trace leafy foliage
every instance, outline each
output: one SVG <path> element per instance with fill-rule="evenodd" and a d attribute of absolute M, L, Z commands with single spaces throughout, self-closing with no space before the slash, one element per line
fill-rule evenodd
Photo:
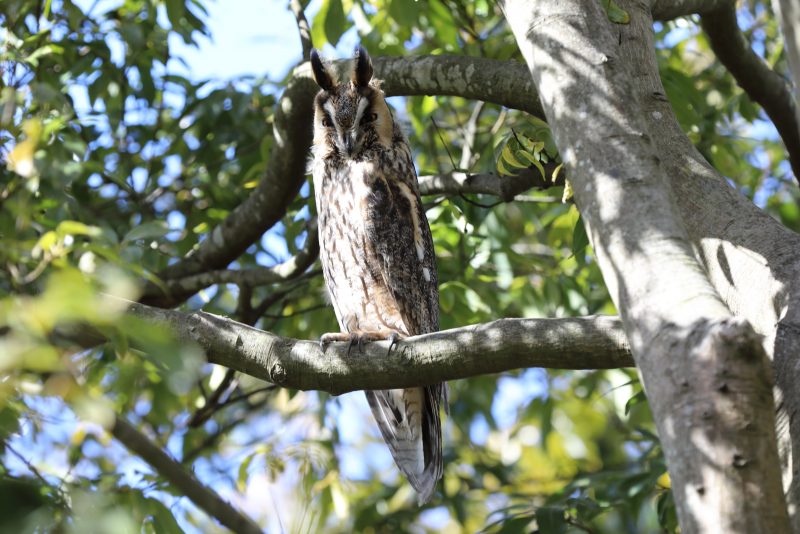
<path fill-rule="evenodd" d="M 188 254 L 249 195 L 263 176 L 272 149 L 274 109 L 286 81 L 252 78 L 195 81 L 182 74 L 171 42 L 194 44 L 210 31 L 202 0 L 129 0 L 110 2 L 4 0 L 0 15 L 5 32 L 0 59 L 0 368 L 0 493 L 4 519 L 17 530 L 178 532 L 182 529 L 210 531 L 220 528 L 167 484 L 163 476 L 114 442 L 108 431 L 115 417 L 124 417 L 225 497 L 238 502 L 261 524 L 294 532 L 328 531 L 565 532 L 676 532 L 675 513 L 659 443 L 634 371 L 573 372 L 534 370 L 453 382 L 445 439 L 446 468 L 440 495 L 421 510 L 391 463 L 359 394 L 338 398 L 275 388 L 206 364 L 196 348 L 176 342 L 165 328 L 132 320 L 109 294 L 136 300 L 149 285 L 160 286 L 162 269 Z M 563 201 L 561 190 L 553 187 L 498 204 L 491 198 L 458 196 L 425 198 L 439 261 L 443 329 L 505 317 L 549 317 L 614 312 L 576 207 Z M 743 191 L 793 229 L 800 229 L 800 212 L 779 141 L 764 132 L 764 117 L 717 64 L 693 21 L 681 20 L 657 26 L 661 70 L 676 115 L 701 152 Z M 455 53 L 501 59 L 516 57 L 517 47 L 494 4 L 488 1 L 324 0 L 309 18 L 316 47 L 357 38 L 375 55 Z M 393 101 L 409 132 L 420 174 L 461 170 L 504 174 L 557 161 L 558 155 L 547 124 L 520 113 L 455 97 L 419 97 Z M 320 270 L 312 267 L 295 280 L 258 286 L 216 284 L 193 295 L 181 307 L 228 315 L 282 335 L 310 339 L 337 327 L 324 298 Z M 308 185 L 288 206 L 285 218 L 230 266 L 236 269 L 275 265 L 303 247 L 313 196 Z M 779 70 L 786 68 L 768 3 L 750 2 L 740 16 L 752 22 L 748 35 Z M 76 324 L 90 325 L 112 341 L 89 350 L 75 349 Z"/>

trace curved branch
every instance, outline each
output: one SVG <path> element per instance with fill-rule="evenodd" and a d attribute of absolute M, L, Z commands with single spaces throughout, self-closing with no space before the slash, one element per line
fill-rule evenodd
<path fill-rule="evenodd" d="M 796 0 L 781 0 L 773 2 L 773 6 L 776 10 L 784 36 L 784 44 L 787 60 L 794 84 L 794 92 L 796 119 L 800 125 L 800 28 L 798 28 L 796 23 L 800 18 L 800 3 Z"/>
<path fill-rule="evenodd" d="M 149 286 L 145 297 L 139 300 L 145 303 L 162 307 L 170 307 L 173 303 L 171 295 L 189 295 L 215 284 L 235 284 L 241 286 L 254 287 L 288 281 L 296 278 L 303 274 L 316 260 L 319 254 L 319 244 L 316 221 L 311 221 L 309 225 L 304 249 L 290 259 L 272 267 L 258 267 L 243 269 L 232 269 L 207 271 L 177 279 L 168 279 L 163 282 L 163 286 L 169 291 L 170 296 L 164 297 L 159 289 L 154 286 Z"/>
<path fill-rule="evenodd" d="M 701 19 L 701 24 L 709 38 L 712 49 L 718 58 L 733 76 L 738 84 L 752 100 L 761 106 L 774 124 L 786 148 L 795 178 L 800 182 L 800 126 L 797 121 L 795 102 L 789 85 L 784 78 L 771 69 L 767 63 L 752 50 L 745 37 L 738 27 L 735 4 L 729 1 L 716 11 L 704 15 Z"/>
<path fill-rule="evenodd" d="M 515 196 L 534 188 L 543 189 L 564 184 L 565 172 L 561 171 L 555 181 L 552 180 L 553 172 L 557 165 L 552 163 L 548 163 L 544 165 L 546 175 L 543 178 L 537 169 L 523 169 L 511 176 L 501 176 L 494 174 L 479 173 L 475 174 L 456 171 L 438 175 L 425 175 L 419 177 L 420 194 L 427 195 L 487 194 L 496 196 L 507 202 L 513 200 Z"/>
<path fill-rule="evenodd" d="M 237 510 L 216 493 L 201 482 L 188 470 L 121 417 L 117 417 L 111 430 L 113 436 L 147 463 L 173 486 L 186 496 L 196 505 L 233 532 L 241 533 L 261 534 L 262 530 L 253 520 Z"/>
<path fill-rule="evenodd" d="M 389 342 L 374 342 L 349 350 L 348 343 L 332 343 L 322 350 L 318 342 L 281 337 L 226 318 L 203 312 L 185 312 L 155 308 L 131 302 L 129 313 L 151 322 L 167 325 L 181 341 L 197 343 L 205 352 L 209 362 L 219 364 L 277 385 L 304 390 L 320 390 L 335 394 L 368 389 L 387 389 L 414 386 L 532 367 L 568 369 L 600 369 L 625 367 L 633 365 L 621 323 L 617 317 L 597 316 L 557 319 L 507 319 L 408 338 L 400 341 L 389 351 Z"/>
<path fill-rule="evenodd" d="M 694 14 L 698 14 L 702 15 L 713 11 L 731 3 L 731 0 L 652 0 L 651 10 L 653 19 L 663 21 L 671 20 L 680 17 Z"/>
<path fill-rule="evenodd" d="M 212 270 L 222 269 L 239 256 L 267 230 L 285 215 L 286 207 L 298 192 L 305 179 L 306 161 L 311 142 L 312 102 L 318 88 L 312 79 L 310 65 L 306 63 L 296 69 L 277 105 L 273 130 L 275 140 L 265 175 L 251 195 L 227 216 L 190 255 L 163 270 L 159 275 L 164 280 L 176 279 Z M 388 96 L 437 95 L 453 95 L 488 101 L 541 116 L 541 108 L 532 83 L 523 64 L 513 61 L 500 61 L 462 56 L 419 56 L 395 58 L 374 58 L 375 75 L 384 79 L 384 90 Z M 156 300 L 142 299 L 166 307 L 174 306 L 189 297 L 191 293 L 180 293 Z M 149 287 L 145 293 L 149 296 L 158 294 L 157 288 Z M 342 70 L 348 63 L 344 61 L 334 62 Z"/>

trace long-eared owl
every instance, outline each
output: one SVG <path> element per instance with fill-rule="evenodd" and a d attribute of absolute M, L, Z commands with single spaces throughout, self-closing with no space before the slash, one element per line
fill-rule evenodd
<path fill-rule="evenodd" d="M 312 72 L 321 90 L 315 98 L 313 161 L 312 167 L 319 227 L 320 255 L 324 276 L 341 332 L 322 336 L 321 342 L 392 339 L 437 331 L 439 324 L 437 273 L 431 233 L 422 204 L 409 145 L 386 102 L 378 80 L 372 80 L 373 68 L 367 52 L 360 45 L 356 50 L 352 79 L 339 83 L 314 50 L 311 55 Z M 398 466 L 418 493 L 421 504 L 429 500 L 443 469 L 441 438 L 440 403 L 447 403 L 445 384 L 431 386 L 365 392 L 372 412 Z"/>

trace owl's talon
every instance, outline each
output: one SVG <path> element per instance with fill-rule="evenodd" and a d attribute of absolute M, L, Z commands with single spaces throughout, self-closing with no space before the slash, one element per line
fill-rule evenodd
<path fill-rule="evenodd" d="M 334 332 L 330 333 L 326 333 L 320 336 L 319 341 L 319 345 L 322 352 L 324 353 L 328 344 L 332 342 L 340 342 L 349 341 L 351 338 L 351 334 L 345 333 Z"/>
<path fill-rule="evenodd" d="M 361 337 L 357 334 L 352 334 L 350 338 L 350 340 L 348 344 L 347 355 L 349 358 L 353 345 L 358 345 L 358 346 L 360 350 L 361 344 Z"/>
<path fill-rule="evenodd" d="M 397 332 L 393 332 L 389 335 L 388 340 L 390 343 L 387 352 L 387 357 L 391 355 L 392 348 L 398 344 L 401 338 L 401 337 Z"/>

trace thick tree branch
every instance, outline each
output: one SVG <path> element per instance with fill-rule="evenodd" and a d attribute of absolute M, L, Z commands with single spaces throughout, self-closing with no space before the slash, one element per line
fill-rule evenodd
<path fill-rule="evenodd" d="M 765 336 L 764 345 L 772 357 L 776 382 L 777 427 L 780 446 L 786 495 L 794 532 L 800 534 L 800 479 L 796 473 L 800 449 L 800 369 L 796 362 L 800 349 L 800 293 L 800 266 L 796 251 L 800 249 L 800 236 L 780 224 L 731 187 L 695 148 L 680 126 L 666 97 L 652 49 L 648 47 L 627 47 L 626 62 L 637 67 L 635 88 L 643 105 L 650 137 L 657 146 L 659 158 L 670 180 L 673 196 L 680 210 L 683 222 L 714 286 L 733 312 L 747 319 L 761 335 Z"/>
<path fill-rule="evenodd" d="M 261 534 L 262 529 L 248 517 L 234 508 L 216 493 L 201 482 L 189 471 L 121 417 L 117 417 L 111 431 L 114 437 L 150 465 L 176 489 L 186 496 L 196 505 L 233 532 L 244 533 Z"/>
<path fill-rule="evenodd" d="M 647 132 L 644 110 L 633 87 L 654 63 L 650 12 L 635 2 L 618 2 L 632 16 L 630 25 L 612 25 L 597 2 L 542 0 L 532 6 L 521 0 L 510 0 L 505 3 L 506 16 L 537 85 L 559 149 L 563 157 L 608 288 L 622 316 L 659 430 L 673 483 L 681 527 L 684 532 L 748 532 L 786 531 L 788 522 L 781 490 L 775 441 L 770 376 L 761 342 L 744 320 L 732 318 L 695 259 L 688 236 L 676 212 L 666 177 Z"/>
<path fill-rule="evenodd" d="M 209 362 L 219 364 L 277 385 L 304 390 L 320 390 L 335 394 L 367 389 L 387 389 L 414 386 L 532 367 L 568 369 L 599 369 L 631 366 L 632 362 L 620 321 L 614 317 L 597 316 L 557 319 L 505 319 L 400 340 L 390 351 L 388 342 L 370 343 L 348 350 L 348 343 L 334 343 L 321 350 L 318 342 L 285 338 L 218 316 L 203 312 L 185 312 L 155 308 L 131 302 L 129 313 L 151 322 L 168 326 L 180 340 L 198 344 L 205 352 Z"/>
<path fill-rule="evenodd" d="M 701 19 L 702 26 L 709 38 L 712 49 L 716 55 L 751 99 L 761 105 L 774 124 L 785 145 L 795 178 L 800 182 L 800 127 L 797 121 L 797 112 L 791 88 L 784 78 L 772 70 L 763 59 L 752 50 L 745 37 L 739 29 L 736 17 L 736 8 L 734 2 L 728 2 L 716 11 L 703 15 Z"/>
<path fill-rule="evenodd" d="M 307 156 L 311 141 L 312 100 L 318 89 L 311 77 L 310 66 L 306 63 L 298 68 L 283 93 L 276 109 L 274 127 L 275 140 L 265 175 L 251 195 L 227 216 L 190 255 L 165 269 L 159 274 L 163 280 L 175 279 L 225 267 L 239 255 L 285 214 L 286 207 L 304 182 Z M 420 56 L 397 58 L 374 58 L 375 75 L 384 79 L 384 90 L 388 96 L 405 95 L 453 95 L 484 100 L 541 115 L 541 109 L 532 83 L 523 64 L 512 61 L 499 61 L 461 56 Z M 191 293 L 173 294 L 165 298 L 154 299 L 158 289 L 148 288 L 144 301 L 169 308 L 185 300 Z M 336 62 L 343 69 L 347 62 Z"/>
<path fill-rule="evenodd" d="M 713 11 L 725 5 L 729 4 L 732 0 L 652 0 L 651 10 L 653 19 L 664 21 L 694 14 L 705 14 Z"/>

